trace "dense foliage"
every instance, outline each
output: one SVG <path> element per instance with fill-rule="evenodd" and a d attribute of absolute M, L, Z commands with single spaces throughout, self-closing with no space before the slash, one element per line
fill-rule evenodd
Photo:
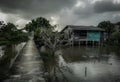
<path fill-rule="evenodd" d="M 28 36 L 27 33 L 22 32 L 22 30 L 18 30 L 16 26 L 12 23 L 6 23 L 8 24 L 4 24 L 2 25 L 1 23 L 0 34 L 0 45 L 4 45 L 15 44 L 23 42 L 28 40 Z"/>
<path fill-rule="evenodd" d="M 53 33 L 53 30 L 54 26 L 53 26 L 49 23 L 49 19 L 48 21 L 47 19 L 42 17 L 38 17 L 38 18 L 31 20 L 31 23 L 30 21 L 27 25 L 26 23 L 25 29 L 30 32 L 34 31 L 34 40 L 38 48 L 39 47 L 42 45 L 44 45 L 45 40 L 44 42 L 43 37 L 46 37 L 46 35 L 43 34 L 43 31 L 47 34 L 51 35 L 48 33 L 50 32 Z M 48 37 L 47 36 L 46 41 L 47 41 Z M 49 32 L 48 31 L 49 29 Z"/>
<path fill-rule="evenodd" d="M 98 25 L 99 29 L 100 28 L 106 29 L 105 30 L 108 34 L 109 36 L 113 31 L 114 33 L 115 28 L 114 24 L 113 24 L 109 21 L 102 21 L 104 22 L 100 22 Z"/>
<path fill-rule="evenodd" d="M 59 33 L 54 31 L 54 28 L 57 26 L 52 26 L 47 19 L 43 18 L 44 17 L 40 17 L 38 18 L 33 20 L 29 23 L 27 24 L 25 28 L 26 28 L 26 30 L 30 32 L 33 31 L 34 31 L 34 40 L 38 48 L 39 48 L 44 45 L 45 46 L 50 49 L 53 53 L 58 49 L 60 48 L 61 44 L 61 42 L 62 34 Z"/>
<path fill-rule="evenodd" d="M 98 27 L 102 28 L 103 29 L 104 29 L 107 34 L 108 38 L 107 39 L 107 43 L 111 45 L 118 45 L 116 46 L 120 45 L 120 22 L 116 23 L 112 23 L 109 21 L 102 21 L 104 22 L 100 22 L 98 25 Z"/>
<path fill-rule="evenodd" d="M 30 32 L 33 31 L 34 31 L 38 28 L 51 28 L 52 26 L 47 19 L 46 19 L 42 17 L 37 17 L 39 18 L 34 19 L 30 22 L 27 24 L 26 23 L 25 29 Z"/>

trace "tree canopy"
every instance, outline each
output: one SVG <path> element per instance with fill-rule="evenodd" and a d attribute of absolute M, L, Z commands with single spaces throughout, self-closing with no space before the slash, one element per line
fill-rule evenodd
<path fill-rule="evenodd" d="M 27 24 L 26 23 L 25 29 L 30 32 L 33 31 L 34 31 L 38 28 L 51 28 L 52 26 L 47 19 L 42 17 L 37 17 L 39 18 L 34 19 L 30 22 Z"/>
<path fill-rule="evenodd" d="M 102 21 L 104 22 L 100 22 L 98 25 L 99 28 L 105 29 L 105 30 L 108 34 L 109 36 L 113 31 L 114 33 L 114 28 L 115 30 L 114 25 L 115 24 L 113 24 L 109 21 Z"/>
<path fill-rule="evenodd" d="M 12 23 L 7 23 L 7 25 L 3 25 L 0 30 L 2 31 L 0 32 L 12 32 L 17 30 L 16 26 Z"/>
<path fill-rule="evenodd" d="M 1 25 L 0 32 L 0 45 L 3 45 L 16 44 L 27 40 L 28 38 L 27 34 L 23 32 L 20 30 L 18 30 L 16 26 L 12 23 L 8 23 L 5 25 L 6 24 Z"/>
<path fill-rule="evenodd" d="M 116 45 L 120 45 L 119 42 L 120 44 L 120 22 L 114 23 L 109 22 L 111 21 L 102 21 L 104 22 L 100 22 L 98 25 L 98 27 L 105 29 L 106 33 L 107 31 L 108 36 L 107 40 L 109 44 Z"/>

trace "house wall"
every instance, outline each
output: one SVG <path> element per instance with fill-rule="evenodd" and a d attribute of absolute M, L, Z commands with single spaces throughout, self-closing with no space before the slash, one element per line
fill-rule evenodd
<path fill-rule="evenodd" d="M 74 39 L 86 39 L 87 37 L 87 31 L 74 30 L 73 32 L 74 36 Z"/>
<path fill-rule="evenodd" d="M 80 31 L 82 30 L 78 31 L 80 30 L 75 31 L 74 29 L 73 33 L 74 31 L 74 39 L 76 40 L 80 40 L 80 39 L 84 40 L 93 41 L 100 41 L 101 39 L 101 33 L 103 32 L 97 31 L 85 31 L 87 30 L 83 31 L 84 30 Z"/>
<path fill-rule="evenodd" d="M 94 41 L 100 41 L 100 39 L 101 35 L 99 31 L 98 32 L 94 31 L 96 32 L 89 32 L 88 30 L 87 35 L 87 40 Z"/>
<path fill-rule="evenodd" d="M 64 33 L 64 40 L 67 41 L 71 41 L 72 46 L 74 44 L 80 44 L 78 45 L 82 44 L 89 45 L 90 44 L 94 45 L 94 43 L 98 45 L 101 45 L 103 43 L 104 39 L 104 32 L 102 31 L 96 31 L 82 30 L 73 30 L 70 28 L 66 28 L 68 29 L 65 29 L 63 33 Z"/>

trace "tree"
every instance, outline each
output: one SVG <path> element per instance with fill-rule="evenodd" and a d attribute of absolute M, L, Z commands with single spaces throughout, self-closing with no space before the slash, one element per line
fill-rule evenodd
<path fill-rule="evenodd" d="M 49 22 L 50 21 L 45 18 L 41 17 L 40 17 L 32 20 L 31 19 L 31 23 L 30 21 L 27 25 L 26 23 L 25 29 L 30 32 L 34 31 L 34 40 L 37 45 L 37 47 L 42 46 L 40 45 L 44 45 L 43 39 L 40 34 L 43 30 L 46 31 L 47 34 L 48 30 L 47 32 L 48 28 L 50 32 L 53 32 L 54 25 L 53 27 Z M 43 34 L 43 36 L 44 36 L 44 35 Z"/>
<path fill-rule="evenodd" d="M 108 34 L 109 37 L 110 35 L 110 34 L 114 32 L 114 24 L 113 24 L 109 21 L 102 21 L 104 22 L 100 22 L 98 25 L 99 28 L 105 29 L 105 30 Z"/>
<path fill-rule="evenodd" d="M 52 26 L 46 18 L 40 17 L 38 19 L 37 17 L 34 21 L 34 19 L 30 22 L 27 24 L 26 23 L 25 29 L 30 32 L 33 31 L 34 31 L 38 28 L 51 28 Z"/>
<path fill-rule="evenodd" d="M 7 23 L 7 25 L 2 26 L 1 29 L 2 32 L 10 32 L 18 30 L 17 29 L 17 27 L 12 23 Z"/>
<path fill-rule="evenodd" d="M 60 34 L 61 33 L 51 31 L 51 29 L 44 29 L 46 30 L 42 30 L 39 35 L 44 43 L 44 45 L 45 45 L 49 48 L 54 52 L 58 50 L 61 46 L 61 38 L 64 36 Z"/>
<path fill-rule="evenodd" d="M 61 38 L 64 36 L 57 32 L 52 31 L 54 30 L 55 27 L 56 29 L 56 25 L 54 26 L 51 25 L 48 20 L 42 17 L 40 17 L 38 18 L 34 20 L 33 20 L 27 24 L 25 28 L 26 28 L 26 30 L 30 31 L 28 32 L 34 31 L 34 40 L 38 48 L 42 46 L 43 45 L 48 47 L 46 48 L 48 48 L 54 53 L 60 48 L 61 44 Z"/>
<path fill-rule="evenodd" d="M 32 26 L 33 26 L 31 22 L 30 21 L 27 25 L 26 23 L 25 29 L 29 32 L 33 31 L 34 30 Z"/>
<path fill-rule="evenodd" d="M 120 32 L 115 32 L 111 34 L 110 39 L 110 43 L 116 45 L 120 45 Z"/>
<path fill-rule="evenodd" d="M 18 30 L 16 26 L 12 23 L 7 23 L 6 25 L 2 25 L 2 27 L 0 29 L 0 45 L 4 45 L 15 44 L 20 43 L 26 41 L 27 41 L 28 37 L 26 33 L 24 33 L 20 30 Z"/>

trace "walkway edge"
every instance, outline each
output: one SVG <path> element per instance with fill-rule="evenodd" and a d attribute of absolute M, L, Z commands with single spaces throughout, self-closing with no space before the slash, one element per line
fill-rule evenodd
<path fill-rule="evenodd" d="M 25 44 L 23 46 L 18 52 L 15 57 L 11 60 L 9 68 L 10 70 L 11 68 L 19 55 L 26 45 L 27 43 L 26 41 Z"/>

